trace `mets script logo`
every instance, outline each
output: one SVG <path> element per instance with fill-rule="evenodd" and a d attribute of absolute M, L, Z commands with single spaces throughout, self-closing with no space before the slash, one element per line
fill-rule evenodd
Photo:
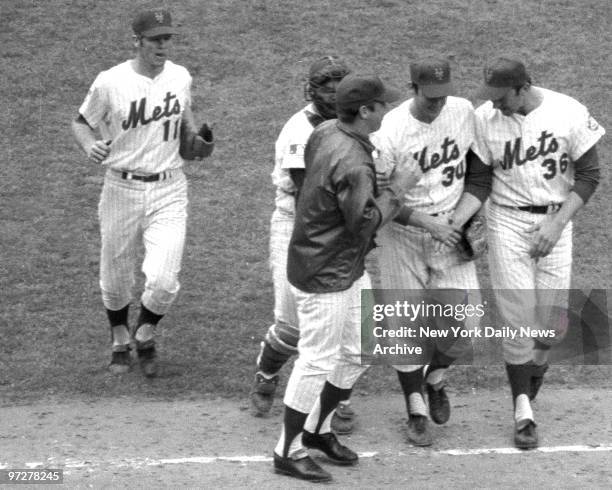
<path fill-rule="evenodd" d="M 513 141 L 506 141 L 504 147 L 503 160 L 497 162 L 503 170 L 510 170 L 514 167 L 519 167 L 529 162 L 538 161 L 543 171 L 542 177 L 547 180 L 552 180 L 556 175 L 565 174 L 568 169 L 571 162 L 570 156 L 565 152 L 560 155 L 556 154 L 560 147 L 559 143 L 552 132 L 542 131 L 540 137 L 536 140 L 539 144 L 530 146 L 524 149 L 523 157 L 521 153 L 522 140 L 520 136 Z"/>
<path fill-rule="evenodd" d="M 418 162 L 422 172 L 425 173 L 440 166 L 448 163 L 459 158 L 460 156 L 460 151 L 458 146 L 454 140 L 446 136 L 441 146 L 442 151 L 439 153 L 434 151 L 429 157 L 428 153 L 430 149 L 426 146 L 420 151 L 413 154 L 414 159 Z"/>
<path fill-rule="evenodd" d="M 163 100 L 163 106 L 154 106 L 148 118 L 146 114 L 147 110 L 146 106 L 147 102 L 146 96 L 138 101 L 131 101 L 128 118 L 122 122 L 122 129 L 127 130 L 130 128 L 135 128 L 140 124 L 144 126 L 154 121 L 180 114 L 181 110 L 181 105 L 175 94 L 168 92 Z"/>
<path fill-rule="evenodd" d="M 164 20 L 164 15 L 162 11 L 159 11 L 155 12 L 155 18 L 159 24 L 162 24 Z"/>

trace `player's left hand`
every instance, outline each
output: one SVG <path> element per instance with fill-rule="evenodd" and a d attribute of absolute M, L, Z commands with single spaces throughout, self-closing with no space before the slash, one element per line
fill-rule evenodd
<path fill-rule="evenodd" d="M 449 223 L 448 217 L 442 216 L 432 217 L 428 220 L 427 229 L 435 240 L 436 240 L 442 245 L 452 248 L 456 246 L 461 238 L 461 232 L 456 225 Z"/>
<path fill-rule="evenodd" d="M 529 233 L 533 234 L 531 247 L 529 253 L 532 258 L 545 257 L 550 253 L 558 241 L 564 228 L 563 224 L 559 224 L 555 219 L 549 217 L 539 223 L 535 223 L 526 230 Z"/>

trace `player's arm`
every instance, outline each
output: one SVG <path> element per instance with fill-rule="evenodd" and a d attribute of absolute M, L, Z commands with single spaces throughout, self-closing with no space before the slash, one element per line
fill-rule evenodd
<path fill-rule="evenodd" d="M 470 148 L 466 155 L 466 171 L 464 191 L 459 201 L 451 218 L 452 224 L 456 229 L 461 230 L 466 223 L 480 208 L 490 195 L 492 184 L 492 176 L 493 170 L 491 166 L 484 164 L 480 158 Z"/>
<path fill-rule="evenodd" d="M 71 123 L 72 132 L 76 141 L 81 148 L 87 155 L 88 159 L 96 163 L 101 163 L 106 159 L 110 152 L 110 145 L 111 141 L 107 140 L 107 141 L 99 139 L 95 130 L 91 127 L 83 116 L 80 113 Z"/>
<path fill-rule="evenodd" d="M 303 186 L 304 181 L 305 177 L 305 168 L 289 168 L 289 174 L 291 179 L 296 188 L 296 196 Z"/>
<path fill-rule="evenodd" d="M 420 176 L 406 166 L 396 168 L 390 180 L 389 185 L 380 191 L 378 196 L 374 196 L 374 184 L 376 178 L 371 168 L 363 166 L 351 169 L 342 175 L 337 185 L 337 191 L 339 206 L 345 219 L 347 229 L 353 234 L 365 239 L 372 236 L 378 228 L 396 216 L 400 209 L 404 193 L 417 182 Z"/>
<path fill-rule="evenodd" d="M 595 191 L 600 179 L 599 160 L 595 144 L 574 162 L 575 173 L 574 178 L 575 183 L 566 200 L 558 212 L 549 216 L 550 217 L 538 224 L 533 225 L 528 231 L 533 232 L 533 239 L 530 253 L 531 257 L 543 257 L 549 254 L 559 239 L 563 230 L 579 209 L 585 205 Z"/>

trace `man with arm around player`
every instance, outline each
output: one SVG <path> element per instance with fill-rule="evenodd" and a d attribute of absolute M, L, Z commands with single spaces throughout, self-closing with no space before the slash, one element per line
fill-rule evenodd
<path fill-rule="evenodd" d="M 477 96 L 488 101 L 476 110 L 477 140 L 474 150 L 492 172 L 492 188 L 487 216 L 490 272 L 497 305 L 504 321 L 519 335 L 503 339 L 503 353 L 514 406 L 514 443 L 518 448 L 527 449 L 537 447 L 538 439 L 531 402 L 536 396 L 548 367 L 548 358 L 550 347 L 563 339 L 567 329 L 567 306 L 572 264 L 572 218 L 586 203 L 596 189 L 599 179 L 599 165 L 596 144 L 605 132 L 590 114 L 586 107 L 569 96 L 534 85 L 524 63 L 514 58 L 500 57 L 490 62 L 484 69 L 484 84 Z M 528 327 L 536 332 L 553 331 L 554 337 L 522 335 L 521 327 Z"/>

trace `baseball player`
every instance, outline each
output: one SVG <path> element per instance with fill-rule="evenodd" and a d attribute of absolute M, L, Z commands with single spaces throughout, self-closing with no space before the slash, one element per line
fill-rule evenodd
<path fill-rule="evenodd" d="M 262 342 L 257 362 L 257 370 L 250 396 L 255 415 L 264 416 L 269 412 L 279 380 L 279 370 L 297 350 L 299 334 L 296 305 L 287 277 L 287 251 L 294 224 L 296 185 L 293 179 L 303 181 L 304 161 L 304 149 L 309 136 L 315 127 L 322 122 L 336 117 L 335 100 L 335 90 L 338 83 L 349 71 L 345 62 L 337 56 L 323 56 L 311 65 L 305 87 L 305 97 L 310 103 L 292 116 L 283 127 L 276 142 L 275 149 L 276 156 L 272 179 L 276 189 L 275 207 L 271 220 L 270 251 L 270 263 L 273 279 L 275 304 L 274 311 L 275 322 L 268 330 Z M 334 414 L 332 424 L 336 433 L 348 433 L 352 427 L 352 413 L 346 401 L 343 407 L 343 418 Z"/>
<path fill-rule="evenodd" d="M 605 132 L 584 106 L 571 97 L 543 88 L 534 86 L 524 64 L 518 60 L 500 56 L 484 68 L 484 85 L 478 94 L 480 98 L 488 101 L 476 110 L 477 138 L 474 150 L 492 172 L 492 187 L 487 216 L 491 280 L 500 313 L 505 322 L 519 335 L 503 338 L 503 352 L 514 405 L 514 442 L 517 447 L 525 449 L 537 447 L 538 439 L 531 402 L 535 397 L 543 381 L 550 347 L 562 339 L 567 329 L 567 306 L 572 260 L 572 218 L 594 192 L 599 180 L 599 167 L 596 144 Z M 520 329 L 526 326 L 534 330 L 536 335 L 524 335 Z M 552 330 L 553 336 L 538 335 Z"/>
<path fill-rule="evenodd" d="M 101 233 L 100 284 L 103 301 L 111 328 L 112 346 L 111 373 L 126 373 L 130 367 L 130 347 L 133 336 L 139 361 L 145 375 L 151 377 L 157 374 L 155 339 L 156 326 L 176 297 L 179 289 L 178 277 L 184 244 L 187 214 L 187 182 L 182 170 L 183 159 L 179 152 L 179 143 L 185 138 L 205 150 L 198 152 L 188 147 L 186 153 L 195 158 L 206 156 L 212 151 L 212 133 L 207 134 L 208 142 L 195 135 L 191 110 L 191 76 L 185 68 L 168 60 L 175 32 L 170 13 L 164 10 L 150 10 L 137 14 L 132 23 L 136 56 L 99 74 L 93 83 L 71 126 L 76 140 L 91 162 L 107 167 L 98 211 Z M 145 253 L 142 269 L 146 277 L 137 324 L 133 333 L 128 329 L 128 311 L 134 284 L 134 270 L 137 250 L 140 240 L 144 243 Z"/>
<path fill-rule="evenodd" d="M 420 172 L 421 178 L 405 195 L 403 208 L 398 217 L 380 230 L 377 240 L 380 248 L 375 251 L 380 276 L 377 281 L 382 289 L 411 290 L 413 302 L 435 300 L 450 304 L 462 303 L 468 290 L 467 302 L 476 303 L 479 297 L 475 263 L 464 259 L 458 249 L 463 224 L 480 208 L 483 198 L 478 182 L 472 182 L 465 188 L 471 146 L 474 140 L 474 109 L 468 100 L 452 96 L 454 92 L 449 63 L 444 59 L 428 58 L 409 65 L 414 97 L 405 101 L 386 115 L 379 131 L 372 135 L 372 141 L 381 152 L 376 168 L 383 176 L 402 163 Z M 423 384 L 427 390 L 431 419 L 438 424 L 446 424 L 450 415 L 450 404 L 445 389 L 444 373 L 451 363 L 471 350 L 470 338 L 437 339 L 426 372 L 423 364 L 395 365 L 405 398 L 408 414 L 408 440 L 419 447 L 433 444 L 428 419 L 428 408 L 424 401 Z M 429 339 L 417 339 L 424 347 Z"/>
<path fill-rule="evenodd" d="M 335 464 L 350 465 L 357 463 L 358 455 L 339 443 L 330 427 L 332 414 L 339 401 L 349 397 L 352 386 L 367 366 L 360 365 L 361 290 L 372 287 L 364 263 L 365 256 L 373 246 L 373 236 L 378 227 L 396 214 L 399 209 L 401 195 L 415 178 L 405 166 L 398 167 L 392 178 L 390 186 L 378 193 L 372 156 L 374 149 L 367 135 L 379 128 L 387 103 L 398 99 L 400 93 L 388 89 L 377 76 L 348 75 L 337 85 L 336 104 L 339 119 L 324 122 L 315 129 L 308 140 L 304 156 L 306 171 L 303 184 L 299 189 L 294 226 L 288 252 L 287 272 L 297 304 L 300 329 L 298 355 L 284 396 L 285 410 L 283 430 L 274 451 L 275 472 L 311 481 L 330 481 L 331 475 L 320 467 L 303 449 L 308 448 L 320 450 Z"/>

